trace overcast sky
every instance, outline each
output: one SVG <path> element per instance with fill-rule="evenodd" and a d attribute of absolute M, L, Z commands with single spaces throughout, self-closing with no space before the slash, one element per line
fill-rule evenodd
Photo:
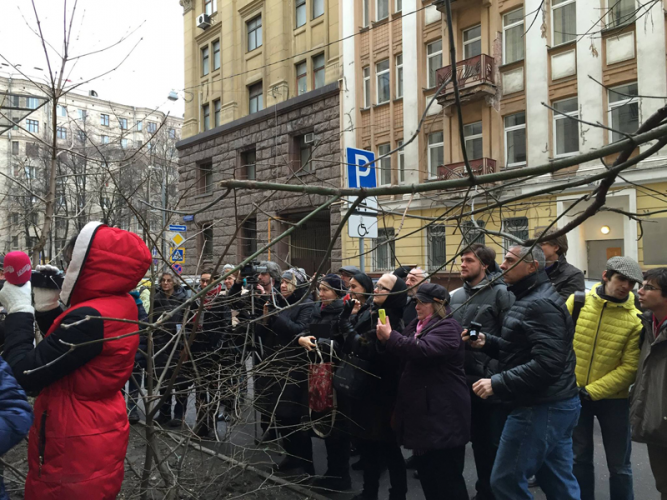
<path fill-rule="evenodd" d="M 109 71 L 126 59 L 118 69 L 82 87 L 85 92 L 91 89 L 97 91 L 100 98 L 135 106 L 155 107 L 179 117 L 183 114 L 183 93 L 179 91 L 179 99 L 176 103 L 166 100 L 170 90 L 183 90 L 183 11 L 177 0 L 79 0 L 74 18 L 70 48 L 70 57 L 92 52 L 114 44 L 127 37 L 123 42 L 109 50 L 82 58 L 74 65 L 70 63 L 68 77 L 73 82 L 80 82 Z M 2 8 L 2 22 L 0 26 L 0 54 L 14 64 L 21 64 L 21 69 L 34 78 L 44 78 L 47 66 L 40 39 L 31 31 L 38 29 L 31 0 L 0 0 Z M 56 51 L 61 51 L 63 44 L 63 0 L 35 0 L 44 35 Z M 12 68 L 2 65 L 0 75 L 8 77 L 10 71 L 20 78 Z M 51 49 L 53 71 L 60 65 L 55 51 Z M 75 1 L 67 0 L 68 19 Z M 7 62 L 0 56 L 0 63 Z"/>

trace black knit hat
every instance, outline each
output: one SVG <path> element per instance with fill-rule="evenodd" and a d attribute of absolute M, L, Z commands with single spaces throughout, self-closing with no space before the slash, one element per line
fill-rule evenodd
<path fill-rule="evenodd" d="M 328 287 L 335 291 L 338 296 L 343 296 L 348 292 L 342 280 L 339 275 L 333 274 L 327 274 L 322 278 L 321 283 L 325 283 Z"/>
<path fill-rule="evenodd" d="M 362 286 L 367 294 L 372 294 L 374 287 L 372 279 L 367 275 L 363 273 L 358 273 L 353 276 L 354 280 Z"/>

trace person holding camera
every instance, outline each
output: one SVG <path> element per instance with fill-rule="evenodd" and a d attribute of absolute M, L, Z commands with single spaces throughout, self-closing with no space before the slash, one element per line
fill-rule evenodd
<path fill-rule="evenodd" d="M 398 440 L 405 448 L 413 450 L 420 479 L 426 500 L 469 500 L 463 473 L 465 458 L 465 447 L 470 437 L 470 397 L 464 370 L 465 345 L 461 340 L 462 328 L 458 322 L 449 316 L 449 294 L 445 288 L 436 284 L 427 283 L 420 286 L 415 296 L 417 316 L 404 330 L 402 334 L 392 328 L 390 318 L 378 321 L 376 328 L 377 337 L 386 347 L 387 351 L 400 359 L 402 367 L 393 424 Z"/>
<path fill-rule="evenodd" d="M 151 252 L 136 234 L 91 221 L 69 243 L 63 252 L 68 265 L 61 291 L 34 287 L 34 309 L 32 303 L 30 282 L 18 287 L 6 282 L 0 293 L 0 301 L 7 308 L 5 358 L 22 387 L 28 392 L 39 393 L 34 405 L 35 420 L 29 434 L 28 457 L 29 468 L 25 488 L 25 499 L 30 500 L 57 499 L 80 500 L 117 498 L 124 477 L 124 462 L 129 439 L 129 423 L 122 391 L 132 372 L 138 344 L 137 305 L 129 293 L 143 277 L 151 264 Z M 45 340 L 34 346 L 34 311 L 40 329 Z M 122 272 L 118 272 L 118 262 L 123 262 Z M 67 309 L 60 307 L 58 298 Z M 105 318 L 119 318 L 124 322 Z"/>
<path fill-rule="evenodd" d="M 503 318 L 515 300 L 514 296 L 508 291 L 504 281 L 495 274 L 489 274 L 495 263 L 495 250 L 475 242 L 460 253 L 460 270 L 464 285 L 453 293 L 451 301 L 452 317 L 467 330 L 475 324 L 476 329 L 488 335 L 500 336 Z M 473 395 L 471 399 L 471 437 L 477 475 L 476 488 L 478 500 L 494 500 L 494 496 L 489 482 L 507 413 L 498 397 L 483 399 Z M 497 372 L 498 362 L 479 350 L 467 349 L 465 353 L 465 369 L 467 381 L 472 394 L 472 387 L 479 379 L 490 377 Z"/>

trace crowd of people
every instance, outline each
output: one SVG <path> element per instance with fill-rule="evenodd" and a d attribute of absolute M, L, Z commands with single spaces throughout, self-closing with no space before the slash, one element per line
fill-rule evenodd
<path fill-rule="evenodd" d="M 408 470 L 415 468 L 426 500 L 469 499 L 464 473 L 466 445 L 471 441 L 475 464 L 477 500 L 533 498 L 528 487 L 538 485 L 550 499 L 595 499 L 594 418 L 599 421 L 608 470 L 610 499 L 634 499 L 631 457 L 631 441 L 646 443 L 657 490 L 667 500 L 667 267 L 643 271 L 630 257 L 611 257 L 597 285 L 586 291 L 583 273 L 567 262 L 568 238 L 562 235 L 537 244 L 515 244 L 499 261 L 492 247 L 472 243 L 457 256 L 463 286 L 450 291 L 418 267 L 402 267 L 374 279 L 352 265 L 316 278 L 297 268 L 282 269 L 270 260 L 232 274 L 233 266 L 202 272 L 193 291 L 171 272 L 164 272 L 155 286 L 142 280 L 150 264 L 150 255 L 126 232 L 96 224 L 85 228 L 65 251 L 69 263 L 62 291 L 34 289 L 6 284 L 0 292 L 0 301 L 6 310 L 4 357 L 0 377 L 17 377 L 6 401 L 18 409 L 9 417 L 0 412 L 0 428 L 9 427 L 14 440 L 0 441 L 0 453 L 14 445 L 33 420 L 24 392 L 38 392 L 30 438 L 26 498 L 114 498 L 120 488 L 129 423 L 139 423 L 142 370 L 163 370 L 166 382 L 154 399 L 142 408 L 160 425 L 184 429 L 189 393 L 195 391 L 196 436 L 208 437 L 220 419 L 232 419 L 242 378 L 253 376 L 254 404 L 262 429 L 257 442 L 280 442 L 285 457 L 273 466 L 278 473 L 313 476 L 311 485 L 324 491 L 351 491 L 351 470 L 363 470 L 363 488 L 354 500 L 388 498 L 380 489 L 380 476 L 388 470 L 390 500 L 406 499 Z M 110 268 L 109 244 L 125 242 L 112 252 L 135 256 L 131 270 L 120 278 Z M 327 472 L 315 475 L 312 438 L 325 440 Z M 148 342 L 147 335 L 124 336 L 156 320 L 160 325 Z M 34 346 L 32 329 L 35 319 L 46 339 Z M 249 367 L 241 354 L 252 352 L 253 366 Z M 127 394 L 120 392 L 129 378 Z"/>

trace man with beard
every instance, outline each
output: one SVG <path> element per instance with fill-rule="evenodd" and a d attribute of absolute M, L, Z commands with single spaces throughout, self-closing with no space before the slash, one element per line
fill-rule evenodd
<path fill-rule="evenodd" d="M 413 320 L 417 318 L 417 313 L 415 308 L 416 304 L 415 296 L 419 288 L 422 284 L 430 282 L 424 270 L 418 267 L 414 267 L 406 276 L 405 281 L 408 288 L 407 290 L 408 300 L 403 316 L 404 325 L 406 326 L 410 324 Z"/>

